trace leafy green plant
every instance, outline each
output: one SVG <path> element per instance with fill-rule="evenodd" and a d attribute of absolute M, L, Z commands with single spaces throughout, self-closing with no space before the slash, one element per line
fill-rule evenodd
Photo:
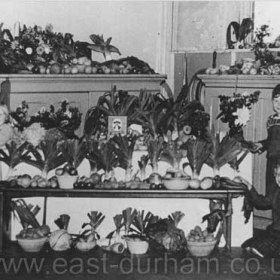
<path fill-rule="evenodd" d="M 88 216 L 88 217 L 90 221 L 87 223 L 83 223 L 82 228 L 85 228 L 86 226 L 90 226 L 90 229 L 84 230 L 84 232 L 80 235 L 84 236 L 88 234 L 90 234 L 93 236 L 93 240 L 96 240 L 101 238 L 97 232 L 97 229 L 105 219 L 105 215 L 103 215 L 103 213 L 96 211 L 92 211 L 86 215 Z"/>
<path fill-rule="evenodd" d="M 59 149 L 61 151 L 64 158 L 66 162 L 75 168 L 78 168 L 82 162 L 85 158 L 88 151 L 87 148 L 87 143 L 84 139 L 80 138 L 82 139 L 67 139 L 58 143 Z"/>
<path fill-rule="evenodd" d="M 101 96 L 99 98 L 96 106 L 91 107 L 87 112 L 85 120 L 84 132 L 87 138 L 98 138 L 102 132 L 106 135 L 108 126 L 108 116 L 127 116 L 128 126 L 136 121 L 138 114 L 134 114 L 138 103 L 138 96 L 129 95 L 127 91 L 123 91 L 121 90 L 117 91 L 116 87 L 113 87 L 111 91 L 106 92 Z"/>
<path fill-rule="evenodd" d="M 175 170 L 179 170 L 181 161 L 187 155 L 187 151 L 186 149 L 182 149 L 180 145 L 179 146 L 179 141 L 172 141 L 170 136 L 169 136 L 167 144 L 166 141 L 163 145 L 163 148 L 161 153 L 160 154 L 160 160 L 168 162 L 173 168 Z"/>
<path fill-rule="evenodd" d="M 103 169 L 105 173 L 105 179 L 112 178 L 114 177 L 113 172 L 112 172 L 114 167 L 116 167 L 118 163 L 118 159 L 114 151 L 114 146 L 112 142 L 112 141 L 105 142 L 101 142 L 94 140 L 90 140 L 88 141 L 89 149 L 86 158 L 88 159 L 91 167 L 91 173 L 95 173 L 100 170 Z"/>
<path fill-rule="evenodd" d="M 132 223 L 130 230 L 133 233 L 128 235 L 130 239 L 131 238 L 138 238 L 146 240 L 149 239 L 149 235 L 147 233 L 147 229 L 151 224 L 156 223 L 159 219 L 159 217 L 158 216 L 154 216 L 150 211 L 146 212 L 143 210 L 141 211 L 137 211 Z"/>
<path fill-rule="evenodd" d="M 112 53 L 114 52 L 120 54 L 121 56 L 119 49 L 112 45 L 111 44 L 112 37 L 109 38 L 105 41 L 103 37 L 103 35 L 97 35 L 94 34 L 90 35 L 90 38 L 93 42 L 93 44 L 91 44 L 87 47 L 89 48 L 93 50 L 93 51 L 100 52 L 102 53 L 106 61 L 111 60 L 112 60 L 111 52 Z"/>
<path fill-rule="evenodd" d="M 210 154 L 211 148 L 211 142 L 207 141 L 206 139 L 200 138 L 190 138 L 184 147 L 186 147 L 187 153 L 188 163 L 184 164 L 183 167 L 186 165 L 190 165 L 193 174 L 192 175 L 193 178 L 197 178 L 199 176 L 201 169 L 203 165 L 206 161 Z"/>
<path fill-rule="evenodd" d="M 114 146 L 114 151 L 116 154 L 118 159 L 118 163 L 120 167 L 124 168 L 126 171 L 126 179 L 125 177 L 126 182 L 127 182 L 131 181 L 132 177 L 132 163 L 134 147 L 137 139 L 136 135 L 129 137 L 127 136 L 115 135 L 111 140 Z"/>
<path fill-rule="evenodd" d="M 34 163 L 31 161 L 30 151 L 28 148 L 30 145 L 26 142 L 19 142 L 13 140 L 5 144 L 5 149 L 1 148 L 0 151 L 0 160 L 9 166 L 9 170 L 7 176 L 8 179 L 12 174 L 15 167 L 19 164 L 24 162 L 30 164 Z"/>

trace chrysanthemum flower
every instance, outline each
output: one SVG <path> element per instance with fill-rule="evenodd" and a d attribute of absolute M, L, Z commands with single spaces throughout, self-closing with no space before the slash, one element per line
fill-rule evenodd
<path fill-rule="evenodd" d="M 44 52 L 44 46 L 40 45 L 36 48 L 36 51 L 38 55 L 42 55 Z"/>
<path fill-rule="evenodd" d="M 235 113 L 232 114 L 235 116 L 237 116 L 237 119 L 235 119 L 235 125 L 238 125 L 245 126 L 250 119 L 250 110 L 245 106 L 241 107 L 243 108 L 238 108 Z"/>

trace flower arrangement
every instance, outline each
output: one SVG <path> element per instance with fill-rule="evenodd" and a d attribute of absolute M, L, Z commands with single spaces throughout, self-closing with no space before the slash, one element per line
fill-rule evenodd
<path fill-rule="evenodd" d="M 16 110 L 9 113 L 14 121 L 15 128 L 16 126 L 21 132 L 28 127 L 35 123 L 40 123 L 42 127 L 46 129 L 57 128 L 69 138 L 75 138 L 74 131 L 80 127 L 82 114 L 77 107 L 71 107 L 68 100 L 64 100 L 60 103 L 60 107 L 56 111 L 54 106 L 50 104 L 50 109 L 48 110 L 43 106 L 37 113 L 33 115 L 29 115 L 29 107 L 26 101 L 23 101 L 22 104 L 17 107 Z"/>
<path fill-rule="evenodd" d="M 105 41 L 102 35 L 91 34 L 89 37 L 92 42 L 86 42 L 74 41 L 72 33 L 67 33 L 55 32 L 53 27 L 50 23 L 44 28 L 37 25 L 31 26 L 22 25 L 22 28 L 18 21 L 15 25 L 14 35 L 8 28 L 3 29 L 3 23 L 0 24 L 0 73 L 21 73 L 26 74 L 30 73 L 37 74 L 79 74 L 83 73 L 88 74 L 154 74 L 155 72 L 147 63 L 133 56 L 114 60 L 110 54 L 114 52 L 122 55 L 116 46 L 111 45 L 112 36 Z M 99 52 L 103 54 L 105 61 L 100 63 L 96 61 L 91 61 L 91 51 Z"/>
<path fill-rule="evenodd" d="M 13 36 L 9 30 L 5 29 L 0 38 L 2 44 L 1 58 L 1 62 L 0 66 L 1 72 L 7 72 L 14 73 L 23 70 L 35 73 L 39 73 L 39 66 L 46 66 L 51 62 L 65 63 L 68 62 L 75 57 L 73 35 L 69 33 L 64 34 L 54 32 L 52 24 L 48 24 L 44 30 L 42 27 L 35 25 L 32 27 L 28 27 L 24 24 L 22 28 L 18 27 L 18 33 Z"/>
<path fill-rule="evenodd" d="M 234 136 L 238 134 L 242 131 L 242 128 L 246 125 L 250 118 L 250 111 L 253 105 L 258 101 L 259 97 L 260 91 L 256 91 L 251 94 L 247 92 L 239 93 L 235 93 L 231 96 L 219 95 L 220 105 L 220 112 L 217 117 L 217 119 L 221 119 L 222 123 L 228 123 L 230 130 L 229 132 L 230 136 Z"/>
<path fill-rule="evenodd" d="M 220 140 L 221 135 L 212 129 L 210 134 L 210 138 L 212 143 L 212 147 L 210 155 L 206 160 L 206 163 L 213 168 L 214 174 L 218 174 L 221 167 L 228 163 L 235 169 L 237 170 L 240 164 L 254 144 L 250 141 L 246 141 L 243 136 L 243 129 L 249 121 L 252 107 L 252 105 L 258 102 L 260 91 L 256 91 L 251 94 L 247 92 L 239 93 L 235 93 L 231 96 L 219 95 L 220 103 L 220 112 L 216 118 L 221 120 L 223 123 L 227 123 L 229 127 L 229 132 Z"/>

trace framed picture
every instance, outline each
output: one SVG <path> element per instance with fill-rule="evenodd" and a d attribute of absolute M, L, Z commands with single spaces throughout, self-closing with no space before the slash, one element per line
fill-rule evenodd
<path fill-rule="evenodd" d="M 127 117 L 125 116 L 109 116 L 108 121 L 108 136 L 111 137 L 116 134 L 126 135 L 127 133 Z"/>

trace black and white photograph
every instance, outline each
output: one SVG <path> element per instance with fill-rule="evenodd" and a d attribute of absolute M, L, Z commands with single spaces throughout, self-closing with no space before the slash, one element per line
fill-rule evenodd
<path fill-rule="evenodd" d="M 0 279 L 5 280 L 24 279 L 69 280 L 184 280 L 188 279 L 199 280 L 245 280 L 252 279 L 275 280 L 280 278 L 280 34 L 280 1 L 221 1 L 171 0 L 165 1 L 103 0 L 0 0 Z"/>

